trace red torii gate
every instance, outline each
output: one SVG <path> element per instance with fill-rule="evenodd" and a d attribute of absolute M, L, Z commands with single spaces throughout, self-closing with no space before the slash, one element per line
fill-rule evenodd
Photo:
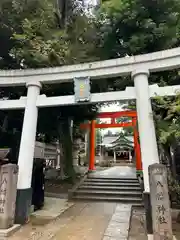
<path fill-rule="evenodd" d="M 137 129 L 136 124 L 137 126 L 137 115 L 136 111 L 121 111 L 119 112 L 106 112 L 98 113 L 97 118 L 109 118 L 111 119 L 111 123 L 110 124 L 104 123 L 99 123 L 101 124 L 96 123 L 96 120 L 93 120 L 89 123 L 82 124 L 79 126 L 83 129 L 91 128 L 90 129 L 90 152 L 89 165 L 89 169 L 90 171 L 95 170 L 95 129 L 98 128 L 107 128 L 126 127 L 134 127 L 134 147 L 136 159 L 136 168 L 137 174 L 142 172 L 142 164 L 141 157 L 140 146 L 138 138 L 139 135 Z M 128 117 L 132 118 L 132 121 L 130 122 L 116 123 L 116 118 L 120 118 L 118 117 Z"/>

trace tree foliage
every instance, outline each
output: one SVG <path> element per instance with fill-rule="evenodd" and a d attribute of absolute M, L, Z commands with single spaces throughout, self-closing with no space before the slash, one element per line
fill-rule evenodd
<path fill-rule="evenodd" d="M 103 52 L 108 58 L 112 58 L 129 55 L 142 54 L 157 51 L 174 47 L 179 46 L 180 40 L 180 2 L 177 0 L 165 0 L 161 1 L 157 0 L 153 1 L 135 0 L 108 0 L 103 3 L 101 9 L 100 8 L 102 18 L 103 18 L 106 24 L 106 28 L 107 32 L 104 33 L 104 40 Z"/>
<path fill-rule="evenodd" d="M 160 143 L 164 144 L 168 144 L 170 145 L 180 140 L 180 95 L 178 94 L 177 96 L 173 97 L 163 97 L 165 98 L 160 97 L 156 97 L 154 101 L 153 102 L 153 109 L 155 114 L 154 115 L 157 125 L 156 124 L 158 136 Z"/>

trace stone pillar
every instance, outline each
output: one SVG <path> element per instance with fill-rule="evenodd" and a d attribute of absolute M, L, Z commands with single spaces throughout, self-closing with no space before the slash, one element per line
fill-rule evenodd
<path fill-rule="evenodd" d="M 116 163 L 116 151 L 114 149 L 114 163 Z"/>
<path fill-rule="evenodd" d="M 40 93 L 41 85 L 39 82 L 32 81 L 27 83 L 27 100 L 25 109 L 23 125 L 21 139 L 19 155 L 18 162 L 19 170 L 17 188 L 16 212 L 15 222 L 19 224 L 23 224 L 27 222 L 29 218 L 31 205 L 32 194 L 31 187 L 32 173 L 33 163 L 35 144 L 36 133 L 38 114 L 38 109 L 36 106 L 37 97 L 38 97 Z"/>
<path fill-rule="evenodd" d="M 14 223 L 15 210 L 16 194 L 17 186 L 18 166 L 14 164 L 5 164 L 0 167 L 0 229 L 7 229 L 12 227 Z"/>
<path fill-rule="evenodd" d="M 129 151 L 129 162 L 131 163 L 132 162 L 132 158 L 131 151 Z"/>
<path fill-rule="evenodd" d="M 60 149 L 59 149 L 59 146 L 57 146 L 57 161 L 56 161 L 56 169 L 60 169 Z M 58 144 L 59 145 L 59 144 Z"/>
<path fill-rule="evenodd" d="M 90 130 L 88 127 L 85 134 L 85 165 L 88 165 L 89 167 L 90 150 Z"/>
<path fill-rule="evenodd" d="M 70 120 L 70 131 L 71 139 L 73 142 L 73 127 L 74 123 L 73 120 Z"/>
<path fill-rule="evenodd" d="M 148 81 L 149 71 L 145 70 L 139 70 L 132 73 L 132 77 L 134 81 L 135 90 L 136 94 L 136 105 L 138 117 L 138 123 L 140 140 L 141 150 L 141 155 L 143 168 L 144 190 L 144 201 L 146 213 L 147 232 L 152 235 L 152 224 L 151 211 L 150 196 L 149 192 L 150 192 L 149 182 L 148 169 L 149 165 L 156 163 L 159 163 L 159 159 L 158 152 L 156 137 L 154 124 L 153 117 L 151 102 L 149 91 L 149 86 Z"/>
<path fill-rule="evenodd" d="M 59 141 L 57 141 L 56 144 L 56 155 L 57 153 L 56 158 L 56 169 L 60 169 L 61 165 L 60 164 L 60 157 L 61 153 L 60 152 Z"/>
<path fill-rule="evenodd" d="M 73 148 L 73 165 L 75 172 L 78 172 L 79 170 L 79 149 L 80 151 L 79 147 L 81 142 L 81 139 L 74 139 Z"/>

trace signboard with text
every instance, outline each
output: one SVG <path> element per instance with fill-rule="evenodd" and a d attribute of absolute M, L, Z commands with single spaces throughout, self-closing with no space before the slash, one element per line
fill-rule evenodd
<path fill-rule="evenodd" d="M 75 98 L 75 102 L 85 102 L 90 101 L 90 95 L 91 97 L 90 90 L 90 78 L 88 77 L 82 77 L 78 78 L 74 78 L 74 88 Z"/>
<path fill-rule="evenodd" d="M 167 179 L 167 171 L 165 166 L 161 164 L 154 164 L 149 166 L 149 170 L 150 190 L 151 204 L 152 208 L 152 212 L 153 230 L 154 240 L 173 240 L 172 225 L 171 214 L 169 197 Z"/>
<path fill-rule="evenodd" d="M 13 226 L 14 223 L 15 209 L 17 183 L 18 171 L 18 166 L 14 164 L 5 164 L 0 167 L 0 229 L 7 229 Z"/>

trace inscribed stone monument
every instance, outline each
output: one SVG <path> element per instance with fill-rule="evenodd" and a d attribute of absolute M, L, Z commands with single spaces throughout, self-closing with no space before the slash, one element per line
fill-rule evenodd
<path fill-rule="evenodd" d="M 17 184 L 18 170 L 18 166 L 14 164 L 6 164 L 0 166 L 0 229 L 6 229 L 12 227 L 14 223 L 15 208 L 16 196 Z"/>
<path fill-rule="evenodd" d="M 169 197 L 167 179 L 167 171 L 165 166 L 161 164 L 154 164 L 149 166 L 149 170 L 150 190 L 151 204 L 152 208 L 152 212 L 153 230 L 154 240 L 173 240 L 171 214 Z"/>

